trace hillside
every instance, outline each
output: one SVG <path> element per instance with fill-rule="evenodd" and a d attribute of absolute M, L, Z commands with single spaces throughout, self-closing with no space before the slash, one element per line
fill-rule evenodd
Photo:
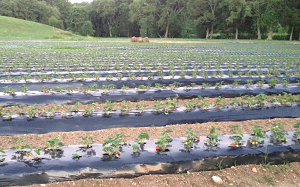
<path fill-rule="evenodd" d="M 0 17 L 0 40 L 45 40 L 49 39 L 58 40 L 82 40 L 87 37 L 85 37 L 74 35 L 70 32 L 65 31 L 54 28 L 54 29 L 50 26 L 30 21 L 23 20 L 9 17 L 1 16 Z"/>

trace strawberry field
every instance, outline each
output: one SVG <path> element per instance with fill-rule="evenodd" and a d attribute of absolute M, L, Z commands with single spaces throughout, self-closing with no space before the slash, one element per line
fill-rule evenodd
<path fill-rule="evenodd" d="M 88 178 L 133 177 L 149 174 L 171 174 L 179 172 L 213 170 L 238 164 L 269 162 L 280 164 L 284 161 L 293 162 L 299 161 L 300 117 L 300 55 L 299 46 L 294 44 L 270 43 L 187 43 L 177 44 L 94 42 L 62 42 L 28 41 L 26 42 L 0 42 L 0 164 L 0 185 L 26 185 L 56 182 Z M 266 125 L 273 118 L 275 123 Z M 232 123 L 223 127 L 223 122 Z M 75 140 L 74 134 L 78 135 Z"/>

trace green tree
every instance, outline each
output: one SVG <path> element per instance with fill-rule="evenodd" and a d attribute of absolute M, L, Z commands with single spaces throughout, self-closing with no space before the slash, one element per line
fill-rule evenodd
<path fill-rule="evenodd" d="M 56 17 L 52 16 L 48 19 L 48 24 L 51 26 L 55 27 L 58 23 L 58 19 Z"/>
<path fill-rule="evenodd" d="M 283 6 L 282 8 L 280 20 L 280 24 L 284 27 L 285 27 L 289 28 L 290 32 L 290 35 L 289 40 L 292 40 L 293 38 L 294 30 L 298 31 L 299 33 L 300 27 L 300 1 L 298 0 L 284 0 Z"/>
<path fill-rule="evenodd" d="M 279 0 L 267 0 L 266 2 L 266 6 L 264 10 L 263 17 L 265 23 L 268 28 L 269 29 L 268 34 L 267 40 L 272 40 L 274 26 L 278 23 L 279 23 L 279 19 L 282 9 L 284 2 L 285 1 Z"/>
<path fill-rule="evenodd" d="M 140 31 L 140 36 L 146 36 L 155 37 L 159 36 L 159 31 L 158 24 L 157 24 L 159 19 L 157 9 L 158 1 L 156 0 L 133 0 L 133 1 L 129 6 L 130 13 L 129 11 L 130 20 L 132 23 L 136 23 L 139 27 Z"/>
<path fill-rule="evenodd" d="M 85 21 L 81 28 L 81 34 L 84 35 L 88 35 L 86 36 L 90 35 L 90 36 L 94 35 L 95 31 L 93 28 L 92 22 L 90 21 Z"/>
<path fill-rule="evenodd" d="M 170 26 L 175 22 L 177 18 L 186 7 L 186 1 L 184 0 L 162 0 L 164 1 L 159 1 L 159 2 L 157 13 L 158 17 L 159 15 L 158 25 L 160 28 L 160 29 L 164 31 L 164 37 L 167 38 L 169 34 Z"/>
<path fill-rule="evenodd" d="M 76 33 L 80 33 L 82 25 L 86 22 L 84 21 L 88 21 L 88 12 L 87 5 L 83 4 L 76 4 L 75 6 L 74 4 L 70 10 L 67 22 L 68 28 L 69 29 Z"/>
<path fill-rule="evenodd" d="M 246 0 L 225 0 L 225 2 L 228 7 L 228 9 L 230 13 L 226 20 L 227 25 L 232 25 L 235 29 L 235 39 L 238 39 L 239 27 L 244 23 L 245 19 L 247 16 L 251 16 L 251 9 L 249 5 Z"/>
<path fill-rule="evenodd" d="M 212 39 L 214 31 L 214 24 L 216 20 L 216 10 L 220 3 L 220 0 L 189 0 L 188 3 L 188 12 L 190 12 L 192 16 L 195 20 L 194 23 L 197 25 L 204 26 L 206 29 L 206 39 L 210 38 L 211 39 Z"/>
<path fill-rule="evenodd" d="M 263 14 L 265 7 L 265 0 L 254 0 L 249 2 L 252 9 L 252 18 L 255 19 L 255 25 L 257 29 L 257 39 L 262 39 L 262 35 L 261 28 L 263 24 Z"/>

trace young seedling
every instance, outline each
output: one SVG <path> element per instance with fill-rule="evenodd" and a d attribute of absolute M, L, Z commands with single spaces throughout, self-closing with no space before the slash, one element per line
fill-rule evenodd
<path fill-rule="evenodd" d="M 65 145 L 61 142 L 60 141 L 61 136 L 59 135 L 56 137 L 50 138 L 45 142 L 46 144 L 45 148 L 44 146 L 45 151 L 51 150 L 55 152 L 58 151 L 61 146 L 63 146 Z"/>
<path fill-rule="evenodd" d="M 242 144 L 241 143 L 243 136 L 242 128 L 240 126 L 234 125 L 233 124 L 231 131 L 234 134 L 229 138 L 234 142 L 229 145 L 232 147 L 238 147 Z"/>
<path fill-rule="evenodd" d="M 260 140 L 261 138 L 265 138 L 266 132 L 268 131 L 263 131 L 260 126 L 253 124 L 252 123 L 254 136 L 250 137 L 249 143 L 252 145 L 254 145 L 263 144 L 264 142 L 264 140 Z"/>
<path fill-rule="evenodd" d="M 122 153 L 119 150 L 120 145 L 123 141 L 124 134 L 116 134 L 118 135 L 113 135 L 111 136 L 107 139 L 105 139 L 103 145 L 102 143 L 103 151 L 104 151 L 110 156 L 115 155 L 113 154 L 117 155 L 119 155 L 115 157 L 120 157 L 118 156 Z"/>
<path fill-rule="evenodd" d="M 160 132 L 162 136 L 154 143 L 157 145 L 156 148 L 157 151 L 167 151 L 167 148 L 170 147 L 172 146 L 168 143 L 172 141 L 172 138 L 169 136 L 165 134 L 169 133 L 173 132 L 173 131 L 169 129 L 165 131 L 160 131 Z"/>
<path fill-rule="evenodd" d="M 136 143 L 141 144 L 145 144 L 144 140 L 146 139 L 149 140 L 149 134 L 147 133 L 140 133 L 139 135 L 135 140 Z"/>
<path fill-rule="evenodd" d="M 294 134 L 295 139 L 299 141 L 300 139 L 300 122 L 296 124 L 295 123 L 294 127 L 296 130 L 296 132 Z"/>
<path fill-rule="evenodd" d="M 86 136 L 85 137 L 83 136 L 78 137 L 82 139 L 82 143 L 86 149 L 91 148 L 94 142 L 93 140 L 93 136 L 92 135 Z"/>
<path fill-rule="evenodd" d="M 278 143 L 287 142 L 287 138 L 284 136 L 288 135 L 288 133 L 284 131 L 284 127 L 282 123 L 277 123 L 279 124 L 272 124 L 271 132 L 272 132 L 274 138 L 273 142 L 276 143 Z"/>
<path fill-rule="evenodd" d="M 218 142 L 222 140 L 219 139 L 217 138 L 221 135 L 216 132 L 220 130 L 220 128 L 216 126 L 212 126 L 210 130 L 210 134 L 206 137 L 209 139 L 203 142 L 205 143 L 203 144 L 208 145 L 212 147 L 216 147 Z"/>

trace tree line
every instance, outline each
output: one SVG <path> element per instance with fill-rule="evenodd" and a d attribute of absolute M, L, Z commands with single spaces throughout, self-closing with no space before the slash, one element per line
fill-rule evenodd
<path fill-rule="evenodd" d="M 300 0 L 95 0 L 90 3 L 71 4 L 68 0 L 0 0 L 0 15 L 38 22 L 46 24 L 78 34 L 100 37 L 131 37 L 131 36 L 175 38 L 205 38 L 209 39 L 216 38 L 253 39 L 281 39 L 298 40 L 300 36 Z"/>

